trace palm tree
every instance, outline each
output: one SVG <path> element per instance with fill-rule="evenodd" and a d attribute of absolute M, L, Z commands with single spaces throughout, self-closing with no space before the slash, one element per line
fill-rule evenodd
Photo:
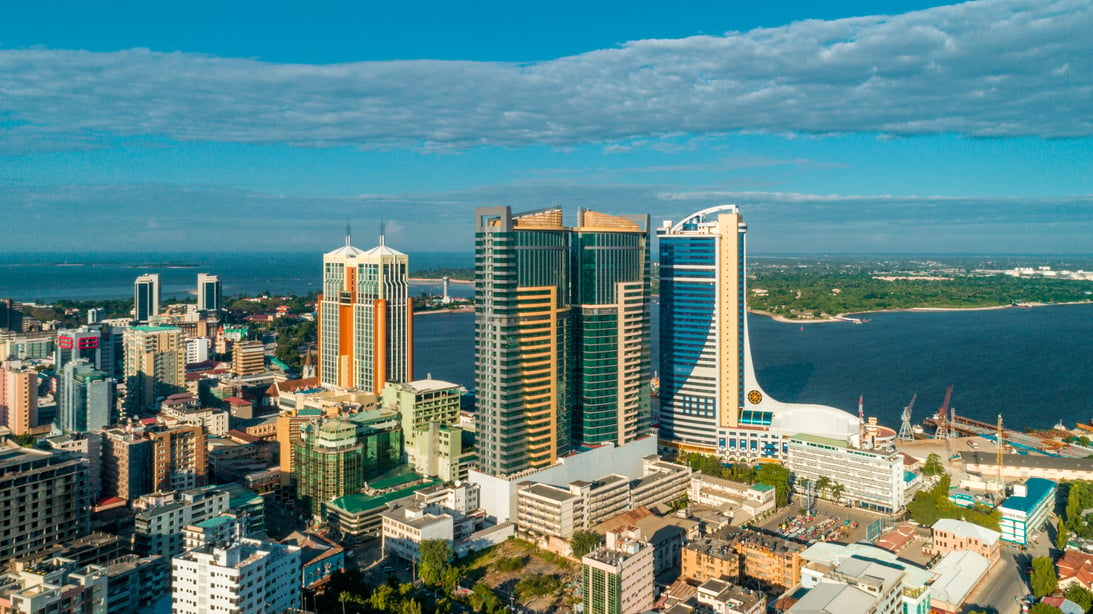
<path fill-rule="evenodd" d="M 831 487 L 833 482 L 828 476 L 824 475 L 819 477 L 816 481 L 814 486 L 819 492 L 820 498 L 825 498 L 824 496 L 827 490 Z"/>
<path fill-rule="evenodd" d="M 833 501 L 838 504 L 845 490 L 845 486 L 840 483 L 835 482 L 831 487 L 832 497 Z"/>

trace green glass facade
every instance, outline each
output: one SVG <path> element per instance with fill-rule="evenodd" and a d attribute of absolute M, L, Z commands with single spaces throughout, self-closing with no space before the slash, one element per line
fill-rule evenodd
<path fill-rule="evenodd" d="M 294 446 L 298 499 L 315 514 L 321 513 L 323 503 L 345 495 L 359 492 L 367 479 L 399 463 L 401 459 L 403 444 L 402 432 L 397 413 L 393 412 L 380 422 L 365 424 L 352 416 L 348 419 L 319 420 L 301 427 L 300 440 Z"/>
<path fill-rule="evenodd" d="M 514 215 L 508 207 L 489 207 L 476 210 L 476 386 L 478 446 L 482 471 L 496 475 L 507 475 L 550 464 L 579 444 L 625 443 L 649 432 L 649 401 L 646 387 L 649 376 L 649 268 L 648 217 L 622 218 L 582 211 L 578 228 L 563 227 L 561 209 L 549 209 Z"/>

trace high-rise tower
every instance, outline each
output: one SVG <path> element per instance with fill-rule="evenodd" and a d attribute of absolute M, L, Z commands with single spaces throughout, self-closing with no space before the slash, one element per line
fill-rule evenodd
<path fill-rule="evenodd" d="M 319 376 L 322 384 L 349 389 L 368 390 L 380 394 L 385 382 L 404 382 L 412 380 L 412 307 L 408 292 L 408 256 L 386 246 L 382 235 L 380 245 L 365 252 L 353 247 L 347 226 L 346 245 L 323 256 L 323 290 L 319 313 Z"/>
<path fill-rule="evenodd" d="M 508 206 L 476 209 L 476 416 L 480 465 L 485 473 L 508 475 L 551 464 L 578 444 L 626 443 L 649 433 L 649 403 L 645 387 L 649 372 L 649 311 L 648 216 L 620 217 L 580 210 L 577 228 L 563 226 L 562 210 L 557 207 L 513 215 Z"/>
<path fill-rule="evenodd" d="M 203 273 L 199 273 L 197 277 L 197 309 L 204 311 L 214 311 L 218 316 L 222 307 L 221 284 L 218 276 Z"/>
<path fill-rule="evenodd" d="M 134 284 L 134 320 L 141 322 L 147 322 L 150 317 L 159 315 L 160 309 L 160 276 L 154 272 L 137 277 Z"/>
<path fill-rule="evenodd" d="M 154 411 L 160 399 L 185 389 L 184 369 L 185 365 L 185 346 L 181 329 L 167 326 L 137 326 L 125 330 L 125 365 L 124 374 L 126 385 L 125 409 L 129 417 L 137 417 L 140 412 Z"/>
<path fill-rule="evenodd" d="M 650 402 L 647 385 L 650 369 L 649 215 L 617 217 L 581 209 L 573 240 L 573 303 L 576 310 L 576 403 L 573 418 L 573 440 L 587 445 L 611 442 L 622 445 L 648 433 L 650 426 Z"/>
<path fill-rule="evenodd" d="M 763 392 L 756 378 L 749 345 L 746 304 L 746 225 L 736 205 L 721 205 L 695 212 L 677 224 L 667 222 L 657 231 L 660 253 L 660 443 L 685 451 L 716 453 L 732 459 L 780 458 L 784 451 L 780 435 L 805 433 L 842 438 L 857 432 L 859 420 L 848 412 L 825 406 L 781 403 Z"/>

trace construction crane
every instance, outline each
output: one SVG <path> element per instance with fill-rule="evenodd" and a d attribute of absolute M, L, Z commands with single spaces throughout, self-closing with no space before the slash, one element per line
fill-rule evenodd
<path fill-rule="evenodd" d="M 918 393 L 915 393 L 912 398 L 909 404 L 903 408 L 902 415 L 902 421 L 900 430 L 897 437 L 901 441 L 912 441 L 914 437 L 911 421 L 912 410 Z"/>

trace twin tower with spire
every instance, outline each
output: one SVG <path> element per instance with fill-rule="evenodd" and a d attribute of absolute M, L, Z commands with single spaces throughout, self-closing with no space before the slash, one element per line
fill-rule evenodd
<path fill-rule="evenodd" d="M 350 226 L 347 222 L 345 245 L 323 255 L 323 285 L 319 303 L 318 324 L 319 353 L 318 376 L 322 386 L 372 391 L 379 395 L 386 382 L 406 382 L 412 380 L 413 350 L 413 316 L 408 285 L 408 256 L 385 245 L 382 226 L 379 245 L 365 251 L 352 246 Z"/>

